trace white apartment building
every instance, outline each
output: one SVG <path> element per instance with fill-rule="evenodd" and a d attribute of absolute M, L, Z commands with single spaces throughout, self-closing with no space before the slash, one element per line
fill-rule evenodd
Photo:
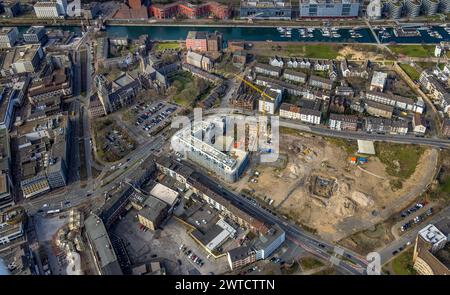
<path fill-rule="evenodd" d="M 419 231 L 418 235 L 424 240 L 432 245 L 431 248 L 431 252 L 435 253 L 437 251 L 445 247 L 445 245 L 447 242 L 447 238 L 437 227 L 432 224 L 429 224 L 421 230 Z"/>
<path fill-rule="evenodd" d="M 34 8 L 37 18 L 62 18 L 66 15 L 67 11 L 67 0 L 45 0 L 37 2 L 34 6 Z"/>
<path fill-rule="evenodd" d="M 177 132 L 171 139 L 172 146 L 177 149 L 180 153 L 184 154 L 184 158 L 188 159 L 213 172 L 220 177 L 229 182 L 233 182 L 237 181 L 249 162 L 248 153 L 242 150 L 233 147 L 234 139 L 228 136 L 223 136 L 227 123 L 227 118 L 218 117 L 207 121 L 194 122 L 193 127 L 189 126 Z"/>
<path fill-rule="evenodd" d="M 271 88 L 264 91 L 265 94 L 263 98 L 262 95 L 258 102 L 258 108 L 259 112 L 262 112 L 266 114 L 270 114 L 273 115 L 278 108 L 281 102 L 282 98 L 282 90 L 278 88 Z"/>

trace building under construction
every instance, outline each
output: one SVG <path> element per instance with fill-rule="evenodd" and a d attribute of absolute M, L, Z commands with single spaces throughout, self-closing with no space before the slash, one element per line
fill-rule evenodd
<path fill-rule="evenodd" d="M 230 99 L 230 103 L 234 108 L 238 108 L 244 110 L 253 111 L 255 107 L 256 101 L 258 101 L 260 94 L 248 85 L 242 82 L 241 83 L 236 92 Z"/>

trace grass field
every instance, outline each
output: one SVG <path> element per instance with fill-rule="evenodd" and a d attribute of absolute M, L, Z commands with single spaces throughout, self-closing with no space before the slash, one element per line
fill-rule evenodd
<path fill-rule="evenodd" d="M 175 41 L 171 42 L 158 42 L 156 45 L 156 50 L 159 51 L 163 51 L 167 49 L 171 49 L 173 50 L 180 49 L 180 45 L 178 41 Z"/>
<path fill-rule="evenodd" d="M 383 164 L 385 164 L 387 173 L 392 176 L 398 177 L 401 179 L 406 179 L 410 177 L 414 172 L 421 156 L 424 152 L 424 148 L 419 146 L 411 145 L 407 145 L 388 143 L 381 143 L 377 142 L 375 145 L 377 155 Z"/>
<path fill-rule="evenodd" d="M 187 107 L 193 107 L 198 99 L 200 99 L 206 94 L 209 87 L 209 83 L 201 79 L 197 78 L 186 72 L 180 72 L 172 77 L 173 81 L 172 88 L 171 92 L 173 93 L 173 101 L 178 104 Z"/>
<path fill-rule="evenodd" d="M 300 265 L 301 265 L 303 270 L 307 270 L 314 269 L 325 265 L 320 261 L 312 257 L 305 257 L 300 259 Z"/>
<path fill-rule="evenodd" d="M 418 81 L 420 77 L 420 73 L 412 66 L 408 64 L 399 64 L 400 66 L 413 81 L 415 80 Z"/>
<path fill-rule="evenodd" d="M 416 274 L 416 272 L 413 268 L 412 257 L 413 259 L 413 247 L 412 247 L 398 255 L 391 263 L 392 269 L 395 275 L 412 275 Z"/>
<path fill-rule="evenodd" d="M 295 56 L 302 56 L 312 58 L 334 59 L 338 56 L 339 48 L 333 45 L 324 45 L 322 44 L 318 45 L 288 45 L 282 49 L 290 55 Z"/>
<path fill-rule="evenodd" d="M 444 192 L 450 194 L 450 177 L 448 177 L 442 186 L 441 189 Z"/>
<path fill-rule="evenodd" d="M 335 59 L 339 55 L 339 51 L 342 47 L 342 45 L 330 44 L 331 45 L 323 44 L 296 44 L 278 45 L 274 42 L 272 45 L 264 43 L 259 44 L 255 44 L 250 53 L 255 54 L 260 62 L 267 62 L 264 60 L 275 55 L 283 56 L 302 57 L 325 59 Z"/>
<path fill-rule="evenodd" d="M 392 45 L 388 47 L 395 53 L 399 55 L 404 55 L 412 57 L 433 57 L 434 55 L 434 50 L 435 46 L 433 45 Z"/>

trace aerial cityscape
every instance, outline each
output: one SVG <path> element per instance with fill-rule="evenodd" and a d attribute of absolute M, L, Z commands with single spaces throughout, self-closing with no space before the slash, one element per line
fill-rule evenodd
<path fill-rule="evenodd" d="M 450 275 L 450 0 L 118 0 L 0 0 L 0 275 L 215 275 L 263 276 L 322 275 Z M 255 288 L 271 288 L 271 281 L 255 283 Z M 179 289 L 196 289 L 184 281 Z"/>

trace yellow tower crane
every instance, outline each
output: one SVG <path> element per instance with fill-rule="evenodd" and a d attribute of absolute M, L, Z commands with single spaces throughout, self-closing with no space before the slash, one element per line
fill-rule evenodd
<path fill-rule="evenodd" d="M 264 91 L 259 88 L 252 83 L 246 80 L 245 77 L 240 76 L 242 75 L 234 74 L 235 76 L 253 89 L 257 91 L 257 92 L 261 94 L 263 102 L 262 113 L 265 114 L 266 110 L 266 97 L 270 99 L 270 100 L 274 100 L 274 98 L 269 95 Z M 266 88 L 267 90 L 267 87 Z"/>
<path fill-rule="evenodd" d="M 260 93 L 263 101 L 262 110 L 262 112 L 265 116 L 266 112 L 266 98 L 268 98 L 273 101 L 275 100 L 274 98 L 266 93 L 265 90 L 261 90 L 260 88 L 256 86 L 252 83 L 246 80 L 245 77 L 240 76 L 242 75 L 234 74 L 235 76 L 253 89 Z M 270 130 L 269 130 L 266 128 L 264 128 L 264 135 L 267 139 L 268 143 L 270 140 Z M 268 88 L 267 86 L 266 89 Z"/>

